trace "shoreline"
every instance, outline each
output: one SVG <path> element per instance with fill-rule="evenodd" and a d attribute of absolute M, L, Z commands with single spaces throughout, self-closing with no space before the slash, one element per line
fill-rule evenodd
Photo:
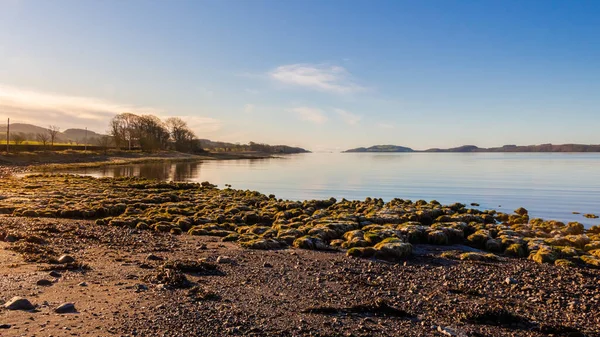
<path fill-rule="evenodd" d="M 112 166 L 165 162 L 182 162 L 212 160 L 245 160 L 278 158 L 280 156 L 275 154 L 242 152 L 238 153 L 222 153 L 218 152 L 195 155 L 171 151 L 152 153 L 117 151 L 106 154 L 93 151 L 46 151 L 35 153 L 0 155 L 0 178 L 9 176 L 14 173 L 45 172 L 56 170 L 68 170 L 86 168 L 96 168 Z"/>
<path fill-rule="evenodd" d="M 0 326 L 8 324 L 7 336 L 21 336 L 25 333 L 61 334 L 65 326 L 81 336 L 135 335 L 201 336 L 320 336 L 343 335 L 368 336 L 549 336 L 600 336 L 600 318 L 595 310 L 600 304 L 600 225 L 585 230 L 581 224 L 529 218 L 527 210 L 520 208 L 511 213 L 472 209 L 462 204 L 442 205 L 435 201 L 393 199 L 388 202 L 372 197 L 364 201 L 324 200 L 287 201 L 253 191 L 218 189 L 209 183 L 163 182 L 138 178 L 96 178 L 64 174 L 56 175 L 41 174 L 20 178 L 6 178 L 0 192 L 0 236 L 0 273 L 7 276 L 0 284 L 0 304 L 6 304 L 15 296 L 25 297 L 35 307 L 29 311 L 0 309 Z M 64 315 L 54 313 L 55 308 L 65 302 L 75 303 L 76 312 Z M 70 255 L 69 263 L 60 257 Z"/>

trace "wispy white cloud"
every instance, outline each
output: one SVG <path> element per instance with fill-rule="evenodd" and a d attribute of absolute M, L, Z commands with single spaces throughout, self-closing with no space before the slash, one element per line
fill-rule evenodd
<path fill-rule="evenodd" d="M 324 124 L 328 119 L 326 115 L 319 109 L 307 107 L 298 107 L 289 110 L 296 113 L 299 119 L 310 122 L 316 124 Z"/>
<path fill-rule="evenodd" d="M 253 104 L 245 104 L 244 109 L 244 113 L 248 113 L 249 114 L 253 112 L 254 112 L 255 108 L 255 105 Z"/>
<path fill-rule="evenodd" d="M 354 81 L 350 73 L 344 68 L 340 66 L 317 64 L 292 64 L 290 65 L 282 65 L 271 71 L 268 75 L 272 79 L 285 84 L 299 86 L 321 91 L 337 93 L 342 94 L 360 91 L 366 89 Z"/>
<path fill-rule="evenodd" d="M 57 125 L 64 129 L 74 127 L 82 128 L 86 127 L 99 132 L 104 132 L 108 127 L 109 120 L 118 113 L 129 112 L 136 114 L 152 114 L 161 118 L 174 117 L 173 115 L 167 114 L 160 109 L 112 102 L 106 100 L 90 97 L 74 96 L 24 89 L 0 84 L 0 115 L 2 119 L 9 117 L 16 123 L 29 123 L 41 126 L 45 126 L 49 124 Z M 215 118 L 191 116 L 176 116 L 185 119 L 191 128 L 198 133 L 214 131 L 221 129 L 221 122 Z"/>
<path fill-rule="evenodd" d="M 337 108 L 333 110 L 342 118 L 342 120 L 349 125 L 356 125 L 361 121 L 362 117 L 344 110 L 342 109 L 337 109 Z"/>

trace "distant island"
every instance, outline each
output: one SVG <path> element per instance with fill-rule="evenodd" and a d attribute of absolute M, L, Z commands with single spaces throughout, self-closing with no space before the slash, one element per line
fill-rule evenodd
<path fill-rule="evenodd" d="M 413 149 L 405 147 L 393 145 L 377 145 L 367 148 L 361 147 L 344 151 L 342 152 L 415 152 Z"/>
<path fill-rule="evenodd" d="M 437 153 L 462 153 L 485 152 L 600 152 L 600 145 L 568 144 L 557 145 L 549 144 L 542 144 L 540 145 L 529 145 L 525 146 L 509 145 L 505 145 L 501 147 L 484 148 L 480 148 L 474 145 L 466 145 L 458 147 L 446 149 L 435 148 L 424 150 L 414 150 L 411 148 L 393 145 L 377 145 L 366 148 L 362 147 L 347 150 L 342 152 L 348 153 L 379 152 L 377 153 L 390 152 L 414 152 Z"/>

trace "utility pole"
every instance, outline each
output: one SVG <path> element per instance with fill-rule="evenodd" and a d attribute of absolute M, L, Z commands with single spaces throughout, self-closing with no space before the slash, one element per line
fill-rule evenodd
<path fill-rule="evenodd" d="M 84 145 L 85 143 L 84 151 L 87 151 L 87 128 L 86 126 L 85 130 Z"/>
<path fill-rule="evenodd" d="M 10 134 L 10 118 L 8 118 L 7 125 L 7 130 L 6 143 L 6 147 L 7 155 L 9 152 Z"/>

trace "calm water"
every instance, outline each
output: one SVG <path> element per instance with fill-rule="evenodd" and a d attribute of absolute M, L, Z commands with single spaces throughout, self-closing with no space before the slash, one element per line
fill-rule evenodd
<path fill-rule="evenodd" d="M 363 200 L 367 197 L 380 197 L 386 200 L 394 198 L 436 200 L 445 203 L 461 202 L 468 204 L 475 202 L 485 209 L 495 209 L 507 212 L 522 206 L 529 210 L 531 216 L 568 221 L 579 221 L 587 226 L 600 224 L 600 219 L 587 219 L 571 212 L 600 213 L 600 154 L 427 154 L 423 153 L 367 154 L 316 153 L 296 155 L 280 159 L 223 161 L 207 161 L 199 163 L 170 163 L 135 165 L 83 170 L 70 172 L 95 176 L 140 176 L 168 180 L 201 182 L 209 181 L 222 187 L 230 183 L 234 188 L 256 190 L 266 194 L 274 194 L 280 198 L 296 200 L 327 198 L 331 197 Z"/>

